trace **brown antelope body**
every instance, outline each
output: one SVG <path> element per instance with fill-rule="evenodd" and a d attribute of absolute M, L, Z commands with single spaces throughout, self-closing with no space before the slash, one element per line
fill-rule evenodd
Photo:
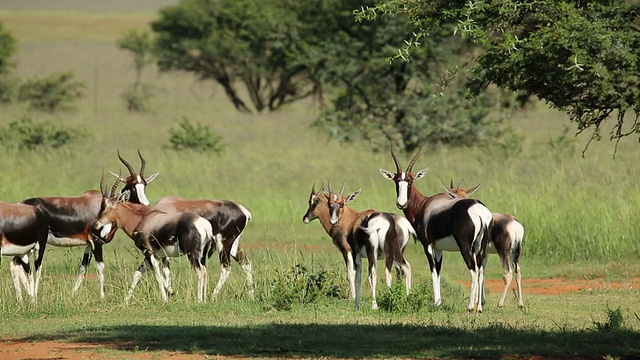
<path fill-rule="evenodd" d="M 427 197 L 421 194 L 412 182 L 425 176 L 428 167 L 412 174 L 413 166 L 420 152 L 415 153 L 406 170 L 402 170 L 398 159 L 391 146 L 391 154 L 396 166 L 396 174 L 380 168 L 381 175 L 387 179 L 394 181 L 396 189 L 396 205 L 403 210 L 406 217 L 412 224 L 422 245 L 430 266 L 434 293 L 434 303 L 437 307 L 442 303 L 440 291 L 440 274 L 442 263 L 443 251 L 460 252 L 471 275 L 470 301 L 467 310 L 482 312 L 482 306 L 480 285 L 484 280 L 484 258 L 489 238 L 489 230 L 492 220 L 492 213 L 480 202 L 473 199 L 452 199 L 449 194 L 443 193 Z"/>
<path fill-rule="evenodd" d="M 220 276 L 211 296 L 217 296 L 230 275 L 231 258 L 240 264 L 245 273 L 250 297 L 254 297 L 254 290 L 252 266 L 251 262 L 246 256 L 240 245 L 240 238 L 252 215 L 244 206 L 229 200 L 188 200 L 173 196 L 167 196 L 158 201 L 154 209 L 170 213 L 174 212 L 193 213 L 205 218 L 211 224 L 219 253 L 219 259 L 221 267 Z"/>
<path fill-rule="evenodd" d="M 399 215 L 370 209 L 359 212 L 345 205 L 356 199 L 361 190 L 344 197 L 345 184 L 339 193 L 333 193 L 329 185 L 329 192 L 323 193 L 329 209 L 329 221 L 332 227 L 338 227 L 346 236 L 346 241 L 350 245 L 355 268 L 355 309 L 359 309 L 361 290 L 362 257 L 367 258 L 369 265 L 369 274 L 368 278 L 372 293 L 372 309 L 377 309 L 376 292 L 377 276 L 376 269 L 377 259 L 385 259 L 385 284 L 391 288 L 392 276 L 392 269 L 394 265 L 401 271 L 405 278 L 406 292 L 409 293 L 411 286 L 411 268 L 409 263 L 403 255 L 404 250 L 414 231 L 410 223 L 404 218 Z"/>
<path fill-rule="evenodd" d="M 24 200 L 23 203 L 35 206 L 43 212 L 49 218 L 49 229 L 48 244 L 57 247 L 67 247 L 84 246 L 85 249 L 74 287 L 71 293 L 75 294 L 81 286 L 89 265 L 93 256 L 95 256 L 100 297 L 105 298 L 105 290 L 103 245 L 111 241 L 111 238 L 95 239 L 91 233 L 91 226 L 97 219 L 101 209 L 103 196 L 101 191 L 95 190 L 89 190 L 78 196 L 64 197 L 37 197 Z M 136 190 L 134 196 L 129 200 L 137 202 L 141 199 L 146 199 L 145 190 L 146 184 L 152 181 L 156 174 L 145 180 L 142 175 L 131 177 L 132 188 Z M 118 151 L 118 156 L 131 172 L 131 166 L 123 160 Z M 140 154 L 142 160 L 141 175 L 144 169 L 144 160 Z"/>
<path fill-rule="evenodd" d="M 504 285 L 498 307 L 502 307 L 512 280 L 514 269 L 516 276 L 517 295 L 518 307 L 523 308 L 521 271 L 519 262 L 524 236 L 524 227 L 514 216 L 502 213 L 493 213 L 493 224 L 490 231 L 490 241 L 487 247 L 487 252 L 497 254 L 500 258 L 504 271 L 503 279 Z M 452 181 L 450 187 L 444 186 L 446 190 L 452 197 L 459 198 L 467 198 L 477 190 L 479 185 L 466 190 L 461 188 L 461 182 L 457 187 L 453 187 Z M 483 304 L 485 299 L 484 288 L 484 284 L 482 284 L 481 293 Z M 485 268 L 487 258 L 485 256 Z"/>
<path fill-rule="evenodd" d="M 45 251 L 48 233 L 48 224 L 46 215 L 32 205 L 7 203 L 0 201 L 0 260 L 2 256 L 14 257 L 10 263 L 10 270 L 17 300 L 22 302 L 22 286 L 31 298 L 32 302 L 36 302 L 41 272 L 41 265 Z M 37 252 L 34 264 L 34 271 L 31 273 L 28 257 L 29 252 Z"/>
<path fill-rule="evenodd" d="M 111 238 L 119 227 L 133 240 L 136 247 L 141 250 L 145 259 L 135 272 L 132 283 L 126 298 L 127 303 L 131 298 L 136 286 L 145 271 L 153 268 L 163 301 L 167 301 L 167 293 L 172 294 L 170 280 L 161 273 L 159 262 L 168 257 L 175 257 L 186 254 L 198 277 L 198 301 L 205 302 L 208 280 L 206 265 L 207 255 L 213 245 L 213 235 L 211 224 L 205 219 L 195 214 L 187 213 L 165 213 L 144 205 L 131 203 L 123 201 L 122 197 L 117 198 L 105 196 L 103 200 L 103 210 L 100 216 L 93 226 L 93 232 L 100 238 Z"/>

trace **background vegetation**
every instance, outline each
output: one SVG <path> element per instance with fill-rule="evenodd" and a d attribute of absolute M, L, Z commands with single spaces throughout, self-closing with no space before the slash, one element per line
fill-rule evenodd
<path fill-rule="evenodd" d="M 13 203 L 32 196 L 75 195 L 98 186 L 102 169 L 116 171 L 122 166 L 116 156 L 116 149 L 134 163 L 138 148 L 147 160 L 147 172 L 161 172 L 147 190 L 152 201 L 169 194 L 193 198 L 221 198 L 237 200 L 251 210 L 254 217 L 241 242 L 254 263 L 259 297 L 253 300 L 246 298 L 242 273 L 234 263 L 232 278 L 219 299 L 200 306 L 195 301 L 195 275 L 182 258 L 174 261 L 176 297 L 166 304 L 161 304 L 153 277 L 146 275 L 128 307 L 122 300 L 141 255 L 120 231 L 113 243 L 106 247 L 107 300 L 98 300 L 97 280 L 90 275 L 77 297 L 69 297 L 83 249 L 47 248 L 39 305 L 16 304 L 5 260 L 0 271 L 0 336 L 42 340 L 128 343 L 115 350 L 105 344 L 105 351 L 139 352 L 176 350 L 195 353 L 265 357 L 285 356 L 498 358 L 509 354 L 555 356 L 570 354 L 628 356 L 639 354 L 638 289 L 590 291 L 560 296 L 525 295 L 526 311 L 518 311 L 511 297 L 503 310 L 494 307 L 498 294 L 489 294 L 485 313 L 477 317 L 464 314 L 469 276 L 458 255 L 446 253 L 443 272 L 445 286 L 443 310 L 424 305 L 419 311 L 393 312 L 363 310 L 355 314 L 351 300 L 343 300 L 346 287 L 342 261 L 319 224 L 302 224 L 312 183 L 347 181 L 347 191 L 364 190 L 352 207 L 395 211 L 393 186 L 379 175 L 378 168 L 394 168 L 386 145 L 373 154 L 367 141 L 356 140 L 341 144 L 310 125 L 321 109 L 311 99 L 283 107 L 277 112 L 250 115 L 238 113 L 221 88 L 184 73 L 167 74 L 145 69 L 146 81 L 161 89 L 149 112 L 130 112 L 122 105 L 122 93 L 137 76 L 129 54 L 115 43 L 128 30 L 146 30 L 156 13 L 104 14 L 21 12 L 1 11 L 0 20 L 17 39 L 16 75 L 22 78 L 43 77 L 71 70 L 87 86 L 74 111 L 52 113 L 29 113 L 36 119 L 83 131 L 82 138 L 56 150 L 28 152 L 5 149 L 0 174 L 0 199 Z M 532 277 L 628 281 L 639 276 L 638 212 L 640 199 L 635 181 L 639 176 L 637 142 L 622 139 L 616 159 L 610 143 L 594 143 L 583 159 L 579 153 L 587 140 L 565 132 L 568 117 L 540 103 L 512 118 L 512 135 L 492 146 L 460 148 L 441 147 L 424 152 L 416 166 L 430 166 L 428 176 L 416 184 L 424 194 L 440 192 L 442 182 L 464 180 L 466 185 L 482 184 L 477 196 L 493 210 L 514 214 L 525 224 L 526 236 L 522 264 L 525 288 Z M 171 132 L 185 118 L 220 135 L 226 151 L 218 153 L 178 152 L 169 149 Z M 283 274 L 301 264 L 314 276 L 324 274 L 332 279 L 320 296 L 292 300 L 281 294 Z M 419 246 L 411 244 L 407 250 L 417 289 L 424 289 L 427 304 L 431 304 L 429 268 Z M 14 103 L 2 107 L 1 127 L 23 117 L 26 104 Z M 499 279 L 502 273 L 496 257 L 489 259 L 489 278 Z M 212 285 L 218 275 L 216 259 L 209 262 Z M 343 296 L 329 295 L 334 284 Z M 362 286 L 366 302 L 369 287 Z M 281 308 L 276 300 L 290 301 Z"/>

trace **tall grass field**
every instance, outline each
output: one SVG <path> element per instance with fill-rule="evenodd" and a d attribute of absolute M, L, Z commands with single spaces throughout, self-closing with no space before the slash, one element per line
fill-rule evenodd
<path fill-rule="evenodd" d="M 153 66 L 143 72 L 143 80 L 157 88 L 150 113 L 128 113 L 121 95 L 134 80 L 133 57 L 114 43 L 127 30 L 146 29 L 155 12 L 2 11 L 0 21 L 17 39 L 16 74 L 25 80 L 71 70 L 87 87 L 75 110 L 49 114 L 31 111 L 22 104 L 3 105 L 0 114 L 1 128 L 25 115 L 77 128 L 84 137 L 70 146 L 52 150 L 18 151 L 1 148 L 0 200 L 13 203 L 34 196 L 72 196 L 99 187 L 101 173 L 127 171 L 117 157 L 117 151 L 138 169 L 137 149 L 145 156 L 147 174 L 160 173 L 146 189 L 152 203 L 166 194 L 193 199 L 232 199 L 244 205 L 254 216 L 240 240 L 255 270 L 256 296 L 250 299 L 241 267 L 232 263 L 232 275 L 219 297 L 200 305 L 196 300 L 196 275 L 183 257 L 171 260 L 176 295 L 163 304 L 153 274 L 145 274 L 129 305 L 123 301 L 134 271 L 144 258 L 121 230 L 105 249 L 107 297 L 100 300 L 94 263 L 77 295 L 70 295 L 84 248 L 47 248 L 43 266 L 43 275 L 37 304 L 16 301 L 6 256 L 0 262 L 0 339 L 96 343 L 104 357 L 123 358 L 145 355 L 161 359 L 168 351 L 214 357 L 385 358 L 631 358 L 640 357 L 640 236 L 640 193 L 637 181 L 640 176 L 638 139 L 622 139 L 614 156 L 614 144 L 607 141 L 593 142 L 582 156 L 589 134 L 576 137 L 567 116 L 538 103 L 509 119 L 520 139 L 516 145 L 451 148 L 425 145 L 414 169 L 429 167 L 426 177 L 414 183 L 425 196 L 443 191 L 441 183 L 464 181 L 463 186 L 482 185 L 474 195 L 493 211 L 513 214 L 523 223 L 526 233 L 522 258 L 525 309 L 520 310 L 511 291 L 504 308 L 496 307 L 500 294 L 489 290 L 483 314 L 467 315 L 470 275 L 458 253 L 445 253 L 443 271 L 443 306 L 433 308 L 430 270 L 421 245 L 411 242 L 406 251 L 413 270 L 414 295 L 407 301 L 400 290 L 378 284 L 378 295 L 389 309 L 369 310 L 371 293 L 364 280 L 362 309 L 356 312 L 347 296 L 346 272 L 340 255 L 318 222 L 302 223 L 311 188 L 330 182 L 335 189 L 345 181 L 347 192 L 363 189 L 359 197 L 348 205 L 358 210 L 373 208 L 396 213 L 394 184 L 382 178 L 378 169 L 396 170 L 388 148 L 372 151 L 366 142 L 338 143 L 311 126 L 319 108 L 313 101 L 303 101 L 273 113 L 247 115 L 237 112 L 214 82 L 201 81 L 186 73 L 160 74 Z M 221 153 L 176 152 L 168 148 L 170 131 L 184 118 L 206 125 L 224 138 L 225 150 Z M 563 294 L 535 294 L 527 280 L 543 278 L 575 282 L 598 279 L 604 286 Z M 490 257 L 487 272 L 488 279 L 502 279 L 502 269 L 496 256 Z M 220 274 L 216 256 L 208 260 L 210 290 Z M 400 154 L 405 165 L 413 154 Z M 606 284 L 628 284 L 621 289 Z M 379 265 L 379 280 L 385 276 Z"/>

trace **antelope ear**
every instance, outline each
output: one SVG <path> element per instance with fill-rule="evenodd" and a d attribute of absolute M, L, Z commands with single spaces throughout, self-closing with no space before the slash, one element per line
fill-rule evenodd
<path fill-rule="evenodd" d="M 428 167 L 426 168 L 425 168 L 416 172 L 414 176 L 416 180 L 421 178 L 425 176 L 429 169 Z"/>
<path fill-rule="evenodd" d="M 379 170 L 382 176 L 387 179 L 392 180 L 394 179 L 394 174 L 387 170 L 380 168 Z"/>
<path fill-rule="evenodd" d="M 470 195 L 474 193 L 480 186 L 480 184 L 477 185 L 467 190 L 466 191 L 468 195 Z"/>
<path fill-rule="evenodd" d="M 345 200 L 345 204 L 354 200 L 357 198 L 361 191 L 361 189 L 358 189 L 358 190 L 348 196 Z"/>
<path fill-rule="evenodd" d="M 459 197 L 453 192 L 452 192 L 451 188 L 446 186 L 447 185 L 442 184 L 442 185 L 446 192 L 450 197 L 455 199 L 455 198 Z"/>
<path fill-rule="evenodd" d="M 156 173 L 151 175 L 147 178 L 145 180 L 147 184 L 152 182 L 159 174 L 159 172 Z"/>
<path fill-rule="evenodd" d="M 110 171 L 111 174 L 118 179 L 119 182 L 126 183 L 126 179 L 118 174 L 114 174 L 116 173 Z"/>
<path fill-rule="evenodd" d="M 129 190 L 125 190 L 127 191 L 123 191 L 117 198 L 117 201 L 120 202 L 122 202 L 129 201 L 131 193 L 131 191 Z"/>

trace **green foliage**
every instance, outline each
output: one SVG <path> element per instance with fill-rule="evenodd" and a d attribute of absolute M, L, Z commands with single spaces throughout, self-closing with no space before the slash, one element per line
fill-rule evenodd
<path fill-rule="evenodd" d="M 221 136 L 211 130 L 208 126 L 197 123 L 194 126 L 187 117 L 183 117 L 178 126 L 180 127 L 170 129 L 170 148 L 177 151 L 188 150 L 193 150 L 199 152 L 207 152 L 209 151 L 219 153 L 223 151 L 224 147 Z"/>
<path fill-rule="evenodd" d="M 275 309 L 280 310 L 290 310 L 294 304 L 307 304 L 315 302 L 321 298 L 332 297 L 341 297 L 337 284 L 337 274 L 324 270 L 314 273 L 309 272 L 304 266 L 298 264 L 284 271 L 280 274 L 272 285 L 272 304 Z"/>
<path fill-rule="evenodd" d="M 252 0 L 183 0 L 177 5 L 163 8 L 160 12 L 160 18 L 151 25 L 157 37 L 156 46 L 159 66 L 162 71 L 181 70 L 191 72 L 202 79 L 212 79 L 224 88 L 226 94 L 239 111 L 252 112 L 247 99 L 243 99 L 236 87 L 240 83 L 248 94 L 249 100 L 256 111 L 275 110 L 284 105 L 317 93 L 320 89 L 310 84 L 310 69 L 298 61 L 295 54 L 305 47 L 304 30 L 295 11 L 290 11 L 298 2 L 294 0 L 270 0 L 257 2 Z"/>
<path fill-rule="evenodd" d="M 427 282 L 422 282 L 413 287 L 408 296 L 406 293 L 404 281 L 397 281 L 393 283 L 391 288 L 383 287 L 381 293 L 378 297 L 379 310 L 392 313 L 417 313 L 424 307 L 432 302 L 432 297 L 427 295 L 432 293 L 431 289 L 427 289 L 428 285 L 431 285 Z"/>
<path fill-rule="evenodd" d="M 550 135 L 549 139 L 547 143 L 552 152 L 558 156 L 570 156 L 574 154 L 576 143 L 576 138 L 568 133 L 570 130 L 568 126 L 565 126 L 562 132 L 558 135 Z"/>
<path fill-rule="evenodd" d="M 0 103 L 7 103 L 11 102 L 15 99 L 18 87 L 19 87 L 19 79 L 10 75 L 0 75 Z"/>
<path fill-rule="evenodd" d="M 9 149 L 28 150 L 60 148 L 68 145 L 81 136 L 80 132 L 71 128 L 55 124 L 49 121 L 33 122 L 29 116 L 24 116 L 19 119 L 11 122 L 0 130 L 0 141 L 2 145 Z"/>
<path fill-rule="evenodd" d="M 639 3 L 624 0 L 598 1 L 502 1 L 498 7 L 491 0 L 477 0 L 468 2 L 446 1 L 430 4 L 417 0 L 394 0 L 357 12 L 358 18 L 375 18 L 380 14 L 392 14 L 403 17 L 408 16 L 407 21 L 417 34 L 403 52 L 415 51 L 416 39 L 421 39 L 443 25 L 452 22 L 457 23 L 456 32 L 473 43 L 483 46 L 485 50 L 480 54 L 469 69 L 470 76 L 468 87 L 478 94 L 490 84 L 515 91 L 534 95 L 558 109 L 567 112 L 579 131 L 593 129 L 591 140 L 600 140 L 602 122 L 613 116 L 615 121 L 610 134 L 612 140 L 633 134 L 640 135 L 640 123 L 638 119 L 640 108 L 640 71 L 638 58 L 640 54 L 640 35 L 638 19 Z M 630 119 L 625 117 L 627 110 L 635 114 Z"/>
<path fill-rule="evenodd" d="M 31 108 L 52 113 L 61 110 L 66 110 L 73 109 L 75 102 L 83 96 L 86 87 L 82 82 L 75 80 L 72 72 L 66 72 L 51 75 L 45 78 L 27 80 L 19 86 L 18 93 L 18 100 L 27 102 Z"/>
<path fill-rule="evenodd" d="M 0 75 L 6 75 L 14 67 L 14 63 L 12 62 L 12 58 L 15 53 L 16 49 L 16 41 L 10 32 L 6 31 L 0 22 Z"/>
<path fill-rule="evenodd" d="M 594 326 L 598 331 L 607 332 L 616 332 L 624 330 L 624 320 L 622 312 L 620 307 L 613 309 L 607 305 L 607 310 L 606 312 L 607 318 L 606 322 L 602 323 L 597 321 L 593 321 Z"/>
<path fill-rule="evenodd" d="M 127 110 L 134 112 L 146 112 L 150 111 L 150 106 L 149 102 L 154 95 L 154 90 L 151 85 L 142 83 L 141 79 L 143 70 L 154 61 L 153 48 L 153 41 L 149 32 L 144 32 L 132 30 L 125 33 L 117 42 L 118 47 L 131 52 L 134 58 L 134 64 L 136 76 L 133 85 L 123 92 L 122 96 L 126 106 Z"/>

